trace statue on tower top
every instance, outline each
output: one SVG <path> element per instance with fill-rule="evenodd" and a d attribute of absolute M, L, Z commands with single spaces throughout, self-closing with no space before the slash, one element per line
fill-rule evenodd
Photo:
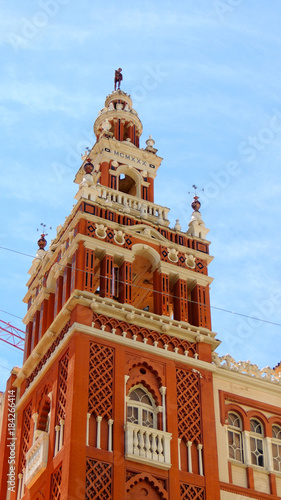
<path fill-rule="evenodd" d="M 122 68 L 118 68 L 118 70 L 115 70 L 114 86 L 114 90 L 116 91 L 116 87 L 118 87 L 118 91 L 120 89 L 120 85 L 122 80 L 123 80 L 122 72 Z"/>

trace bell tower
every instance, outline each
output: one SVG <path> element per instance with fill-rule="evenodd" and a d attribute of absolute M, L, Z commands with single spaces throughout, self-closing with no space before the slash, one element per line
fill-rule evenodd
<path fill-rule="evenodd" d="M 60 499 L 137 499 L 142 498 L 180 500 L 212 500 L 219 497 L 219 489 L 212 377 L 212 351 L 219 345 L 211 328 L 208 265 L 211 261 L 207 231 L 201 217 L 198 196 L 192 203 L 193 212 L 187 232 L 182 231 L 178 220 L 174 228 L 170 227 L 168 217 L 169 209 L 154 203 L 154 181 L 162 160 L 157 154 L 154 141 L 150 136 L 144 149 L 140 147 L 142 124 L 128 94 L 118 88 L 108 96 L 94 124 L 96 143 L 82 158 L 83 162 L 75 178 L 77 185 L 76 204 L 46 251 L 45 235 L 38 240 L 39 249 L 31 267 L 27 293 L 26 336 L 24 363 L 14 382 L 18 392 L 17 419 L 16 490 L 10 494 L 12 500 L 45 498 Z"/>

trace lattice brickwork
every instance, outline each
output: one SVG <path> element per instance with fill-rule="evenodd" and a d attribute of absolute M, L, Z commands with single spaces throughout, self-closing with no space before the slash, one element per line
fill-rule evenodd
<path fill-rule="evenodd" d="M 67 384 L 68 368 L 69 356 L 69 352 L 67 351 L 60 361 L 59 364 L 58 387 L 58 398 L 57 403 L 56 420 L 56 424 L 59 425 L 60 423 L 60 419 L 65 419 L 66 396 L 67 392 Z"/>
<path fill-rule="evenodd" d="M 102 325 L 104 330 L 111 332 L 113 328 L 116 334 L 121 336 L 123 331 L 127 331 L 126 338 L 133 338 L 133 335 L 137 335 L 137 341 L 142 342 L 146 339 L 147 345 L 153 345 L 156 340 L 158 343 L 158 348 L 167 348 L 168 351 L 175 351 L 176 348 L 178 353 L 184 355 L 188 352 L 188 357 L 194 357 L 194 355 L 197 351 L 197 344 L 189 342 L 185 340 L 176 337 L 150 330 L 118 320 L 94 313 L 93 316 L 94 327 L 100 329 Z"/>
<path fill-rule="evenodd" d="M 22 471 L 25 466 L 26 462 L 25 455 L 29 448 L 30 437 L 31 423 L 31 417 L 32 409 L 31 402 L 24 411 L 23 414 L 22 435 L 22 445 L 21 449 L 20 466 L 20 471 Z"/>
<path fill-rule="evenodd" d="M 90 343 L 89 381 L 88 406 L 88 412 L 98 416 L 112 418 L 113 396 L 113 378 L 114 356 L 114 350 L 106 346 L 96 343 Z"/>
<path fill-rule="evenodd" d="M 68 322 L 61 331 L 58 335 L 55 340 L 49 348 L 46 353 L 35 368 L 33 372 L 31 374 L 26 380 L 26 387 L 28 387 L 32 382 L 46 362 L 47 362 L 51 355 L 64 337 L 68 331 L 70 326 L 70 322 Z"/>
<path fill-rule="evenodd" d="M 104 462 L 87 459 L 86 462 L 86 483 L 85 500 L 112 500 L 112 465 Z"/>
<path fill-rule="evenodd" d="M 196 443 L 201 443 L 201 419 L 200 402 L 199 379 L 199 375 L 193 372 L 180 369 L 176 369 L 177 385 L 177 394 L 178 416 L 178 429 L 179 437 L 187 441 L 192 441 Z"/>
<path fill-rule="evenodd" d="M 61 488 L 62 470 L 62 466 L 60 466 L 52 476 L 51 487 L 51 499 L 54 500 L 60 500 L 61 496 Z"/>
<path fill-rule="evenodd" d="M 205 496 L 204 489 L 199 487 L 190 485 L 181 482 L 180 486 L 180 490 L 181 500 L 204 500 Z"/>

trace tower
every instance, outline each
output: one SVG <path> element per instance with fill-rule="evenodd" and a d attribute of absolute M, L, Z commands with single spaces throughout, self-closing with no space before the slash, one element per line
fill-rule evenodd
<path fill-rule="evenodd" d="M 215 499 L 220 497 L 218 472 L 212 373 L 212 351 L 219 345 L 211 328 L 208 265 L 211 261 L 207 231 L 199 212 L 200 203 L 196 195 L 192 204 L 193 212 L 187 233 L 182 232 L 178 221 L 174 229 L 169 227 L 168 208 L 154 204 L 154 181 L 162 160 L 151 137 L 146 142 L 146 148 L 139 148 L 142 124 L 128 94 L 119 89 L 109 95 L 93 126 L 97 142 L 83 157 L 83 162 L 75 178 L 78 188 L 76 204 L 47 250 L 44 233 L 38 241 L 39 249 L 29 272 L 28 291 L 25 298 L 27 304 L 24 364 L 12 381 L 17 392 L 17 421 L 15 463 L 15 488 L 10 491 L 10 499 L 140 499 Z M 7 491 L 5 466 L 0 491 Z M 7 432 L 2 441 L 8 443 Z"/>

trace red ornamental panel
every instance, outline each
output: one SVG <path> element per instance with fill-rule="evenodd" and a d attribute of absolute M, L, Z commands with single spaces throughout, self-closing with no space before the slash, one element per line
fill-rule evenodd
<path fill-rule="evenodd" d="M 25 466 L 26 461 L 25 456 L 26 452 L 28 451 L 30 442 L 31 420 L 31 411 L 32 413 L 31 402 L 24 411 L 23 414 L 22 435 L 22 445 L 20 459 L 20 471 L 22 471 Z"/>
<path fill-rule="evenodd" d="M 120 302 L 125 303 L 131 304 L 132 302 L 132 264 L 129 262 L 124 261 L 120 267 L 119 272 L 119 292 Z"/>
<path fill-rule="evenodd" d="M 188 322 L 188 302 L 187 297 L 188 295 L 187 284 L 186 280 L 182 279 L 178 279 L 174 286 L 174 319 L 180 321 L 184 321 Z"/>
<path fill-rule="evenodd" d="M 95 343 L 90 343 L 89 383 L 88 404 L 88 412 L 98 416 L 112 418 L 113 396 L 113 381 L 114 359 L 114 350 L 106 346 Z"/>
<path fill-rule="evenodd" d="M 93 292 L 94 284 L 94 280 L 95 276 L 94 275 L 95 255 L 95 251 L 93 250 L 86 249 L 85 263 L 84 284 L 84 289 L 88 291 Z"/>
<path fill-rule="evenodd" d="M 110 255 L 105 255 L 101 262 L 100 269 L 100 296 L 102 297 L 106 297 L 113 298 L 113 257 Z"/>
<path fill-rule="evenodd" d="M 62 466 L 60 466 L 52 476 L 51 483 L 51 499 L 54 500 L 60 500 L 61 498 L 61 488 L 62 470 Z"/>
<path fill-rule="evenodd" d="M 86 461 L 86 483 L 85 500 L 112 500 L 112 465 L 104 462 L 98 461 L 93 460 L 88 458 Z"/>
<path fill-rule="evenodd" d="M 199 375 L 195 373 L 180 369 L 176 369 L 177 387 L 177 398 L 178 420 L 178 435 L 185 441 L 191 441 L 197 443 L 201 443 L 201 417 L 200 402 L 199 379 Z"/>
<path fill-rule="evenodd" d="M 65 419 L 66 395 L 67 397 L 67 384 L 68 368 L 69 356 L 69 352 L 67 351 L 60 361 L 59 365 L 58 388 L 58 398 L 57 403 L 56 420 L 56 424 L 59 425 L 60 423 L 60 419 Z"/>
<path fill-rule="evenodd" d="M 181 483 L 180 486 L 180 490 L 181 500 L 204 500 L 205 498 L 205 494 L 204 489 L 196 486 L 188 485 L 190 484 Z"/>

